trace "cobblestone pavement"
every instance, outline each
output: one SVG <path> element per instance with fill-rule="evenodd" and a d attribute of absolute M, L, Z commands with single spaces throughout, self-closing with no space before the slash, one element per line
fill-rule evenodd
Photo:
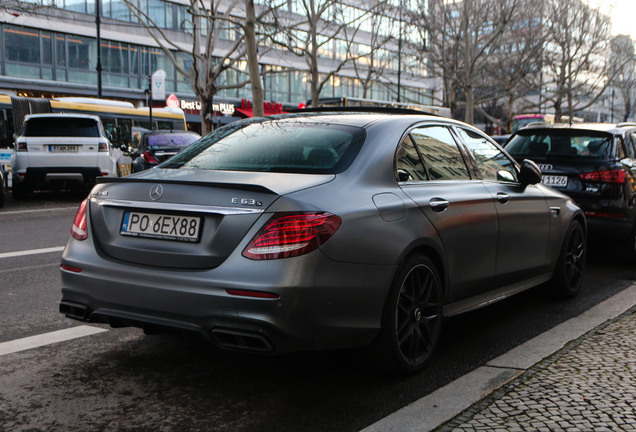
<path fill-rule="evenodd" d="M 482 401 L 474 405 L 450 421 L 437 428 L 434 432 L 474 432 L 478 431 L 501 432 L 549 432 L 558 431 L 575 432 L 636 431 L 636 307 L 620 317 L 588 333 L 538 364 Z"/>

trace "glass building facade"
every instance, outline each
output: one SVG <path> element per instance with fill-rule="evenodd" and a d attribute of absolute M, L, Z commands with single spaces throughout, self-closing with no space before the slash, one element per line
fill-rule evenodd
<path fill-rule="evenodd" d="M 64 83 L 65 94 L 72 93 L 73 84 L 85 88 L 97 85 L 98 78 L 96 69 L 98 54 L 96 37 L 72 33 L 73 25 L 65 25 L 69 33 L 49 29 L 29 27 L 27 19 L 22 24 L 0 23 L 0 88 L 8 88 L 6 82 L 13 82 L 12 88 L 17 89 L 22 82 L 28 91 L 28 83 L 41 82 L 40 89 L 47 83 L 51 88 L 51 93 L 57 92 L 54 83 Z M 131 42 L 127 29 L 139 22 L 122 0 L 101 0 L 101 15 L 111 30 L 116 27 L 123 37 L 119 40 L 101 38 L 102 83 L 104 98 L 132 90 L 131 99 L 143 100 L 143 91 L 148 88 L 148 78 L 155 70 L 162 69 L 166 72 L 166 92 L 185 97 L 195 98 L 188 79 L 179 73 L 173 64 L 160 48 Z M 265 100 L 296 104 L 307 101 L 310 97 L 308 73 L 283 66 L 262 64 L 267 73 L 264 77 Z M 357 78 L 343 74 L 329 80 L 320 97 L 362 97 L 381 100 L 396 100 L 397 91 L 394 79 L 386 79 L 374 83 L 365 95 Z M 192 33 L 192 28 L 186 5 L 159 0 L 136 0 L 139 9 L 160 27 L 173 31 Z M 36 11 L 41 16 L 57 9 L 73 12 L 72 17 L 86 26 L 95 24 L 95 0 L 32 0 L 31 3 L 42 5 Z M 408 71 L 411 77 L 427 77 L 426 70 L 418 56 L 401 52 L 399 62 L 397 53 L 384 48 L 377 51 L 376 56 L 384 58 L 387 75 L 397 74 L 398 67 Z M 401 100 L 421 104 L 432 104 L 431 93 L 423 86 L 401 85 Z M 322 48 L 320 55 L 327 59 L 338 59 L 346 55 L 347 41 L 335 38 Z M 248 78 L 244 62 L 238 70 L 228 71 L 221 78 L 221 84 L 242 82 Z M 251 89 L 246 87 L 222 91 L 217 95 L 222 98 L 251 99 Z M 394 34 L 397 28 L 395 18 L 385 17 L 385 22 L 376 27 L 376 31 L 389 35 Z M 192 59 L 187 54 L 174 52 L 178 63 L 188 69 Z M 229 41 L 236 40 L 236 32 L 229 28 L 222 33 L 222 38 Z M 351 18 L 362 12 L 350 7 L 344 12 Z M 292 13 L 297 8 L 296 1 L 285 3 Z M 363 51 L 369 47 L 354 44 L 353 50 Z M 55 20 L 55 14 L 49 14 L 48 20 Z"/>

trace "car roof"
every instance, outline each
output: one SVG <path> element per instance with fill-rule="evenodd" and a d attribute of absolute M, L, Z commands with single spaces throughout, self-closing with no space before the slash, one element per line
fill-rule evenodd
<path fill-rule="evenodd" d="M 374 124 L 380 123 L 393 122 L 397 124 L 425 122 L 439 122 L 464 126 L 473 127 L 462 122 L 445 117 L 422 113 L 406 112 L 393 112 L 384 110 L 370 111 L 356 111 L 354 107 L 349 111 L 336 111 L 300 112 L 269 116 L 261 121 L 265 122 L 272 121 L 280 122 L 301 123 L 305 122 L 310 123 L 324 123 L 347 126 L 366 128 Z M 249 121 L 254 121 L 254 119 L 246 119 Z"/>
<path fill-rule="evenodd" d="M 32 114 L 25 115 L 25 120 L 32 118 L 59 118 L 63 117 L 68 118 L 89 118 L 95 120 L 99 120 L 99 116 L 95 115 L 87 114 L 78 114 L 72 113 L 74 114 L 62 113 L 38 113 Z"/>
<path fill-rule="evenodd" d="M 572 130 L 585 131 L 606 132 L 616 134 L 620 134 L 629 128 L 636 128 L 636 123 L 591 123 L 558 123 L 554 124 L 542 123 L 532 123 L 518 130 L 517 133 L 538 130 Z"/>

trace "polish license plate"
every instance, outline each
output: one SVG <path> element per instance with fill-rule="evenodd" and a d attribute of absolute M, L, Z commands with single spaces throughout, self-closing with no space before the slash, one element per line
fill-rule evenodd
<path fill-rule="evenodd" d="M 544 185 L 562 187 L 566 187 L 568 182 L 568 177 L 566 176 L 542 175 L 542 182 Z"/>
<path fill-rule="evenodd" d="M 152 238 L 156 239 L 189 242 L 198 242 L 201 226 L 201 217 L 148 213 L 125 211 L 121 227 L 120 234 L 126 236 Z"/>
<path fill-rule="evenodd" d="M 52 152 L 77 152 L 79 147 L 78 145 L 49 145 L 49 151 Z"/>

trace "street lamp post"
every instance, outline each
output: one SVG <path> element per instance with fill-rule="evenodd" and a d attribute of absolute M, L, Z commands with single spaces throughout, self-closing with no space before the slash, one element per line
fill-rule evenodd
<path fill-rule="evenodd" d="M 97 97 L 101 99 L 102 97 L 102 76 L 101 53 L 101 42 L 100 27 L 101 21 L 100 17 L 101 13 L 100 8 L 100 0 L 95 0 L 95 13 L 96 31 L 97 53 L 97 63 L 96 67 L 97 75 Z"/>
<path fill-rule="evenodd" d="M 402 3 L 400 0 L 399 5 L 399 27 L 398 50 L 398 59 L 397 82 L 397 102 L 400 103 L 401 101 L 401 68 L 402 46 L 402 34 L 403 30 L 402 25 Z"/>

